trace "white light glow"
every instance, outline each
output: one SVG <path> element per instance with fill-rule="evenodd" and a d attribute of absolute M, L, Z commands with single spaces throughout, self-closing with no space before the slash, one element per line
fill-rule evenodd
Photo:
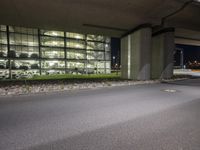
<path fill-rule="evenodd" d="M 76 45 L 75 44 L 76 48 L 81 48 L 81 45 L 77 44 Z"/>
<path fill-rule="evenodd" d="M 52 35 L 57 36 L 59 35 L 55 32 L 52 32 Z"/>
<path fill-rule="evenodd" d="M 49 64 L 49 66 L 54 66 L 56 62 L 57 64 L 57 61 L 56 61 L 52 61 L 48 62 Z"/>
<path fill-rule="evenodd" d="M 51 43 L 54 45 L 58 45 L 58 42 L 54 41 Z"/>
<path fill-rule="evenodd" d="M 55 51 L 51 52 L 53 55 L 58 54 L 56 53 L 58 52 Z"/>
<path fill-rule="evenodd" d="M 81 36 L 77 35 L 74 37 L 77 39 L 81 39 Z"/>

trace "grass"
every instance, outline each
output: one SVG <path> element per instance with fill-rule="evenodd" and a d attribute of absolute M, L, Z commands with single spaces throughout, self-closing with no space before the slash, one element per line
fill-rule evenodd
<path fill-rule="evenodd" d="M 79 75 L 66 74 L 54 75 L 46 75 L 36 76 L 32 78 L 28 79 L 22 79 L 14 80 L 16 79 L 8 80 L 1 80 L 0 83 L 0 88 L 1 86 L 18 85 L 24 85 L 39 84 L 56 83 L 64 83 L 64 82 L 68 83 L 72 83 L 93 82 L 112 81 L 116 81 L 121 80 L 120 78 L 120 74 L 112 73 L 110 74 L 97 74 Z"/>
<path fill-rule="evenodd" d="M 120 75 L 115 73 L 111 73 L 113 74 L 97 74 L 81 75 L 75 75 L 69 74 L 53 75 L 46 75 L 36 76 L 30 79 L 26 79 L 30 81 L 31 80 L 62 80 L 75 79 L 79 80 L 77 79 L 119 79 L 120 77 Z"/>

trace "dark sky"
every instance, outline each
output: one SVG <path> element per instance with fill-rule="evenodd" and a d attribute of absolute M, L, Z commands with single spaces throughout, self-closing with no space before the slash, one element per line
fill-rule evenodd
<path fill-rule="evenodd" d="M 179 48 L 183 49 L 184 55 L 184 64 L 188 63 L 190 60 L 190 62 L 195 61 L 195 60 L 200 61 L 200 46 L 196 46 L 184 45 L 176 44 L 176 47 Z M 175 55 L 175 60 L 177 66 L 180 61 L 180 56 L 177 52 Z"/>
<path fill-rule="evenodd" d="M 120 39 L 118 38 L 111 38 L 111 61 L 114 55 L 116 58 L 115 62 L 112 61 L 112 66 L 113 64 L 114 63 L 118 63 L 119 65 L 120 61 Z"/>

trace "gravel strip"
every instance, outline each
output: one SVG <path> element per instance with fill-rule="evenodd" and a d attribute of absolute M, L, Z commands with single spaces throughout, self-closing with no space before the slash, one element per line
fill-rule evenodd
<path fill-rule="evenodd" d="M 139 81 L 124 80 L 120 81 L 113 81 L 89 82 L 81 82 L 69 83 L 65 82 L 51 83 L 47 83 L 27 84 L 17 84 L 2 86 L 0 88 L 0 96 L 5 96 L 24 95 L 38 93 L 45 93 L 61 91 L 75 90 L 84 89 L 99 88 L 108 87 L 125 86 L 132 85 L 151 84 L 160 83 L 164 81 L 164 82 L 168 82 L 178 80 L 182 80 L 186 78 L 176 78 L 178 79 L 162 80 L 157 80 Z"/>

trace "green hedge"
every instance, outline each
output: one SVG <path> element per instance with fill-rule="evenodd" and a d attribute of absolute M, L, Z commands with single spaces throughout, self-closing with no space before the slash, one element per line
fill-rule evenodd
<path fill-rule="evenodd" d="M 116 79 L 120 78 L 120 75 L 115 73 L 111 73 L 113 74 L 96 74 L 80 75 L 65 74 L 59 75 L 46 75 L 36 76 L 30 79 L 26 79 L 29 80 L 52 80 L 56 79 L 54 80 L 63 79 L 61 80 L 66 79 Z"/>

